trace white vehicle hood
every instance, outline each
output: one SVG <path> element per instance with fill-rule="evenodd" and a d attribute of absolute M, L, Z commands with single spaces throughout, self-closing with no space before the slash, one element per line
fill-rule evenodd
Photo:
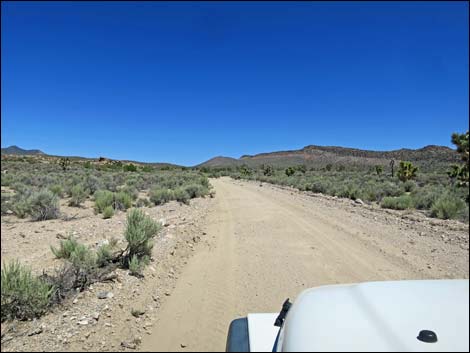
<path fill-rule="evenodd" d="M 421 280 L 419 281 L 404 281 L 370 282 L 361 284 L 325 286 L 304 291 L 295 301 L 287 315 L 277 349 L 284 352 L 295 351 L 469 351 L 469 280 Z M 433 343 L 422 342 L 416 338 L 421 330 L 432 330 L 437 336 L 437 342 Z"/>

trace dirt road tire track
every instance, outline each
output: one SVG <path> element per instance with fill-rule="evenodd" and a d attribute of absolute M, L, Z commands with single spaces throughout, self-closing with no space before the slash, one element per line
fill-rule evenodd
<path fill-rule="evenodd" d="M 222 178 L 211 181 L 216 190 L 217 203 L 207 217 L 205 227 L 209 246 L 200 247 L 179 278 L 175 289 L 158 313 L 158 318 L 151 335 L 144 340 L 141 350 L 160 351 L 217 351 L 224 350 L 228 325 L 234 318 L 244 316 L 249 312 L 277 312 L 286 297 L 294 299 L 303 289 L 320 285 L 380 280 L 437 278 L 445 276 L 437 269 L 426 269 L 425 260 L 418 256 L 407 258 L 401 254 L 400 244 L 392 240 L 404 236 L 401 230 L 381 224 L 364 224 L 350 212 L 326 207 L 320 202 L 312 202 L 294 197 L 287 192 L 277 192 L 248 182 L 242 185 L 229 179 Z M 468 265 L 468 255 L 462 261 Z"/>

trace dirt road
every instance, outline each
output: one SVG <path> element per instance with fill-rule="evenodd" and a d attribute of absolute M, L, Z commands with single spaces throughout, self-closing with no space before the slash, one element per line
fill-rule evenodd
<path fill-rule="evenodd" d="M 205 221 L 205 235 L 209 245 L 199 247 L 178 279 L 176 287 L 157 314 L 158 318 L 151 335 L 145 338 L 141 349 L 163 351 L 196 350 L 209 351 L 224 350 L 228 326 L 231 320 L 251 312 L 277 312 L 286 297 L 294 299 L 303 289 L 319 285 L 377 280 L 434 278 L 468 278 L 468 250 L 459 244 L 445 243 L 439 237 L 439 224 L 429 226 L 425 237 L 420 231 L 424 221 L 392 221 L 396 217 L 382 210 L 367 210 L 363 205 L 352 205 L 349 199 L 347 207 L 338 207 L 335 202 L 302 195 L 270 186 L 221 178 L 213 181 L 217 202 Z M 451 234 L 459 239 L 465 236 L 465 226 Z"/>

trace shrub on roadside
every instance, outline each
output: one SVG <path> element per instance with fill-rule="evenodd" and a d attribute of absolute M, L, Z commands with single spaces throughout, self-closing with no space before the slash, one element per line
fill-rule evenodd
<path fill-rule="evenodd" d="M 179 188 L 175 190 L 174 191 L 174 199 L 179 202 L 186 204 L 188 204 L 190 199 L 190 197 L 187 191 L 183 188 Z"/>
<path fill-rule="evenodd" d="M 156 205 L 161 205 L 169 201 L 174 199 L 174 194 L 172 190 L 159 188 L 155 188 L 150 191 L 149 195 L 150 201 L 154 203 Z"/>
<path fill-rule="evenodd" d="M 22 265 L 17 260 L 9 263 L 3 263 L 1 271 L 1 320 L 2 322 L 8 319 L 16 319 L 23 320 L 32 319 L 38 317 L 46 311 L 50 303 L 50 298 L 54 288 L 31 274 L 31 269 Z"/>
<path fill-rule="evenodd" d="M 205 195 L 208 194 L 208 189 L 199 184 L 190 184 L 183 187 L 183 188 L 191 199 L 194 198 L 200 197 Z"/>
<path fill-rule="evenodd" d="M 403 196 L 395 197 L 386 197 L 382 199 L 381 206 L 382 208 L 386 208 L 400 210 L 411 208 L 413 204 L 412 199 L 409 195 L 401 195 Z"/>
<path fill-rule="evenodd" d="M 136 202 L 136 207 L 149 207 L 151 206 L 151 202 L 146 198 L 138 198 Z"/>
<path fill-rule="evenodd" d="M 435 201 L 443 194 L 444 190 L 443 188 L 430 186 L 425 186 L 425 187 L 413 190 L 412 195 L 414 207 L 417 209 L 425 210 L 429 210 L 432 206 Z"/>
<path fill-rule="evenodd" d="M 416 184 L 415 182 L 411 180 L 406 180 L 402 185 L 404 191 L 407 192 L 411 192 L 416 188 Z"/>
<path fill-rule="evenodd" d="M 112 239 L 109 243 L 100 245 L 96 252 L 96 263 L 98 267 L 103 267 L 110 263 L 113 259 L 113 255 L 112 252 L 118 242 L 114 239 Z"/>
<path fill-rule="evenodd" d="M 80 243 L 73 237 L 69 237 L 68 239 L 61 241 L 58 250 L 51 245 L 51 251 L 56 257 L 60 259 L 64 259 L 70 262 L 74 267 L 79 269 L 88 270 L 95 267 L 96 261 L 96 257 L 90 249 L 85 245 Z"/>
<path fill-rule="evenodd" d="M 146 255 L 139 259 L 139 257 L 135 255 L 130 259 L 129 264 L 130 275 L 138 276 L 138 277 L 142 276 L 143 270 L 145 266 L 149 264 L 150 260 L 148 256 Z"/>
<path fill-rule="evenodd" d="M 146 216 L 142 210 L 132 208 L 127 216 L 126 228 L 124 236 L 128 244 L 125 251 L 125 264 L 128 266 L 133 257 L 135 256 L 140 260 L 146 256 L 150 257 L 153 246 L 153 239 L 161 228 L 160 224 L 154 221 L 148 216 Z"/>
<path fill-rule="evenodd" d="M 104 219 L 108 219 L 112 217 L 114 214 L 114 210 L 112 206 L 107 206 L 103 211 L 103 217 Z"/>
<path fill-rule="evenodd" d="M 431 216 L 436 218 L 445 219 L 454 219 L 461 215 L 461 213 L 466 207 L 465 202 L 459 198 L 449 193 L 447 193 L 438 198 L 433 204 L 431 208 Z"/>

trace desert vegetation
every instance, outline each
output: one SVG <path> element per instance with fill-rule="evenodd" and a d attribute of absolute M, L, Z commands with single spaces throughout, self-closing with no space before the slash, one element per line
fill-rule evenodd
<path fill-rule="evenodd" d="M 225 175 L 237 179 L 243 179 L 252 180 L 297 188 L 302 191 L 307 191 L 355 200 L 359 199 L 365 202 L 379 204 L 381 207 L 400 210 L 413 209 L 421 210 L 429 216 L 444 219 L 458 219 L 465 222 L 469 220 L 468 195 L 468 132 L 464 134 L 452 134 L 452 140 L 461 156 L 463 164 L 457 165 L 439 165 L 423 163 L 419 166 L 409 161 L 400 161 L 390 160 L 389 166 L 385 167 L 381 165 L 370 166 L 335 164 L 327 164 L 323 167 L 312 167 L 308 168 L 304 165 L 295 165 L 280 169 L 270 165 L 262 165 L 258 168 L 245 165 L 221 168 L 202 168 L 206 175 L 214 177 Z"/>
<path fill-rule="evenodd" d="M 84 202 L 88 200 L 93 202 L 95 212 L 106 218 L 111 218 L 116 211 L 125 211 L 133 206 L 138 207 L 163 204 L 173 199 L 186 204 L 193 198 L 202 197 L 211 193 L 209 181 L 201 172 L 190 170 L 181 170 L 181 168 L 165 168 L 157 169 L 147 165 L 141 166 L 114 161 L 104 164 L 93 164 L 89 161 L 71 160 L 67 158 L 62 158 L 52 162 L 45 162 L 38 157 L 10 156 L 4 156 L 2 162 L 2 173 L 1 184 L 8 192 L 2 192 L 2 214 L 13 213 L 20 218 L 30 218 L 36 221 L 58 218 L 61 216 L 59 200 L 64 197 L 70 207 L 83 207 Z"/>
<path fill-rule="evenodd" d="M 94 250 L 81 243 L 71 236 L 67 239 L 61 241 L 59 248 L 51 247 L 51 250 L 55 257 L 64 261 L 63 265 L 51 274 L 44 273 L 40 276 L 34 276 L 29 268 L 20 264 L 17 260 L 2 265 L 1 278 L 1 299 L 2 313 L 1 320 L 14 319 L 26 320 L 38 317 L 45 313 L 49 307 L 62 301 L 77 290 L 83 290 L 93 283 L 100 281 L 105 281 L 113 278 L 111 272 L 118 267 L 129 269 L 131 275 L 142 276 L 142 270 L 150 261 L 150 257 L 153 246 L 152 239 L 161 229 L 161 225 L 153 220 L 138 209 L 132 209 L 127 216 L 126 228 L 124 234 L 126 245 L 124 249 L 118 248 L 116 239 L 102 243 Z"/>
<path fill-rule="evenodd" d="M 61 266 L 52 271 L 38 275 L 42 269 L 33 269 L 22 264 L 17 260 L 2 264 L 1 277 L 1 290 L 2 321 L 14 319 L 27 320 L 39 317 L 56 304 L 61 302 L 77 291 L 83 291 L 93 283 L 113 280 L 113 271 L 118 268 L 128 270 L 130 275 L 142 277 L 144 267 L 151 262 L 153 239 L 161 229 L 161 224 L 146 215 L 140 207 L 153 207 L 174 200 L 187 205 L 191 199 L 212 194 L 208 178 L 198 171 L 175 168 L 156 168 L 116 162 L 101 164 L 66 158 L 48 160 L 38 156 L 2 156 L 2 215 L 11 215 L 34 222 L 68 217 L 60 210 L 60 204 L 78 208 L 93 208 L 96 217 L 111 218 L 118 212 L 127 212 L 127 219 L 119 245 L 116 239 L 106 240 L 95 247 L 83 244 L 71 234 L 56 247 L 51 247 L 52 255 L 61 262 Z"/>

